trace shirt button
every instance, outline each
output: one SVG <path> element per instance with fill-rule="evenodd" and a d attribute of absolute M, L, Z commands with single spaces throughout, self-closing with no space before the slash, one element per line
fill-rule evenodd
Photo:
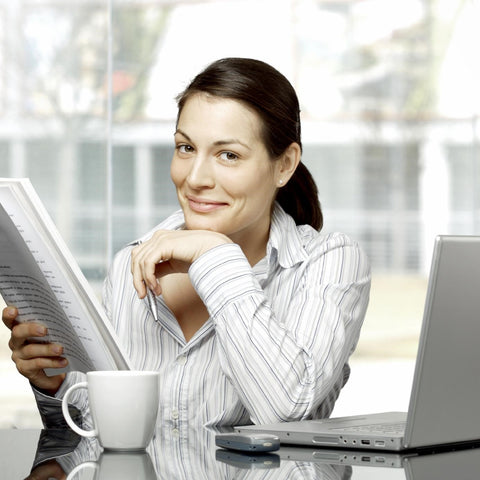
<path fill-rule="evenodd" d="M 179 418 L 179 414 L 178 410 L 174 409 L 173 411 L 172 409 L 171 416 L 173 420 L 177 420 Z"/>
<path fill-rule="evenodd" d="M 177 361 L 178 365 L 182 366 L 186 364 L 187 359 L 186 355 L 180 355 L 177 359 Z"/>
<path fill-rule="evenodd" d="M 177 428 L 173 428 L 175 429 L 172 429 L 172 436 L 173 438 L 177 438 L 179 437 L 179 433 L 180 433 L 178 429 Z"/>

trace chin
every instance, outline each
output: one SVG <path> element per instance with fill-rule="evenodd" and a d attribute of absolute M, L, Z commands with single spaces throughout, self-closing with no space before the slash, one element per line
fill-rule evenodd
<path fill-rule="evenodd" d="M 185 220 L 185 226 L 187 230 L 204 230 L 217 232 L 222 234 L 222 229 L 217 222 L 208 221 L 207 219 L 194 219 L 186 217 Z"/>
<path fill-rule="evenodd" d="M 218 232 L 223 234 L 222 221 L 217 218 L 211 214 L 200 214 L 188 210 L 184 210 L 185 221 L 185 225 L 188 230 L 205 230 Z"/>

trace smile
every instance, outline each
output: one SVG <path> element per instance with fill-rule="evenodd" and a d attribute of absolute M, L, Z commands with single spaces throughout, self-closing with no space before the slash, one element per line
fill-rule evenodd
<path fill-rule="evenodd" d="M 211 201 L 206 200 L 202 199 L 198 199 L 191 197 L 187 197 L 188 203 L 191 210 L 198 213 L 208 213 L 219 209 L 227 205 L 227 203 Z"/>

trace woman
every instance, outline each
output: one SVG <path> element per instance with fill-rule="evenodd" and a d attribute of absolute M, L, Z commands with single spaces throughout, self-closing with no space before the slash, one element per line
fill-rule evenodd
<path fill-rule="evenodd" d="M 301 160 L 299 105 L 295 91 L 286 78 L 266 63 L 250 59 L 228 58 L 213 63 L 197 76 L 180 96 L 171 173 L 181 208 L 153 230 L 118 253 L 105 283 L 103 304 L 136 369 L 154 369 L 162 372 L 160 424 L 177 432 L 185 424 L 225 425 L 287 421 L 328 416 L 349 374 L 348 359 L 355 347 L 368 302 L 370 275 L 367 259 L 357 245 L 343 234 L 320 235 L 322 216 L 315 184 Z M 78 380 L 78 374 L 45 378 L 42 368 L 59 366 L 61 359 L 55 345 L 31 345 L 25 340 L 36 333 L 34 324 L 15 325 L 14 312 L 4 311 L 4 321 L 12 330 L 10 345 L 18 370 L 31 380 L 40 410 L 58 402 L 67 387 Z M 89 411 L 83 396 L 75 403 L 85 416 Z"/>

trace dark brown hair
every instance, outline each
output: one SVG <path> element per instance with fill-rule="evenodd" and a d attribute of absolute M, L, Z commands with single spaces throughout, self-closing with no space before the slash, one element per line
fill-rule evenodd
<path fill-rule="evenodd" d="M 177 121 L 187 100 L 196 93 L 206 93 L 213 96 L 231 99 L 243 102 L 255 111 L 262 119 L 262 139 L 273 160 L 279 158 L 294 141 L 302 148 L 301 139 L 300 109 L 296 92 L 286 77 L 274 68 L 262 61 L 244 58 L 224 58 L 213 63 L 195 77 L 185 90 L 177 97 L 178 109 Z M 323 217 L 319 200 L 317 187 L 313 178 L 304 164 L 300 162 L 295 172 L 286 185 L 278 190 L 276 199 L 285 211 L 293 217 L 297 225 L 308 224 L 320 231 L 323 224 Z"/>

